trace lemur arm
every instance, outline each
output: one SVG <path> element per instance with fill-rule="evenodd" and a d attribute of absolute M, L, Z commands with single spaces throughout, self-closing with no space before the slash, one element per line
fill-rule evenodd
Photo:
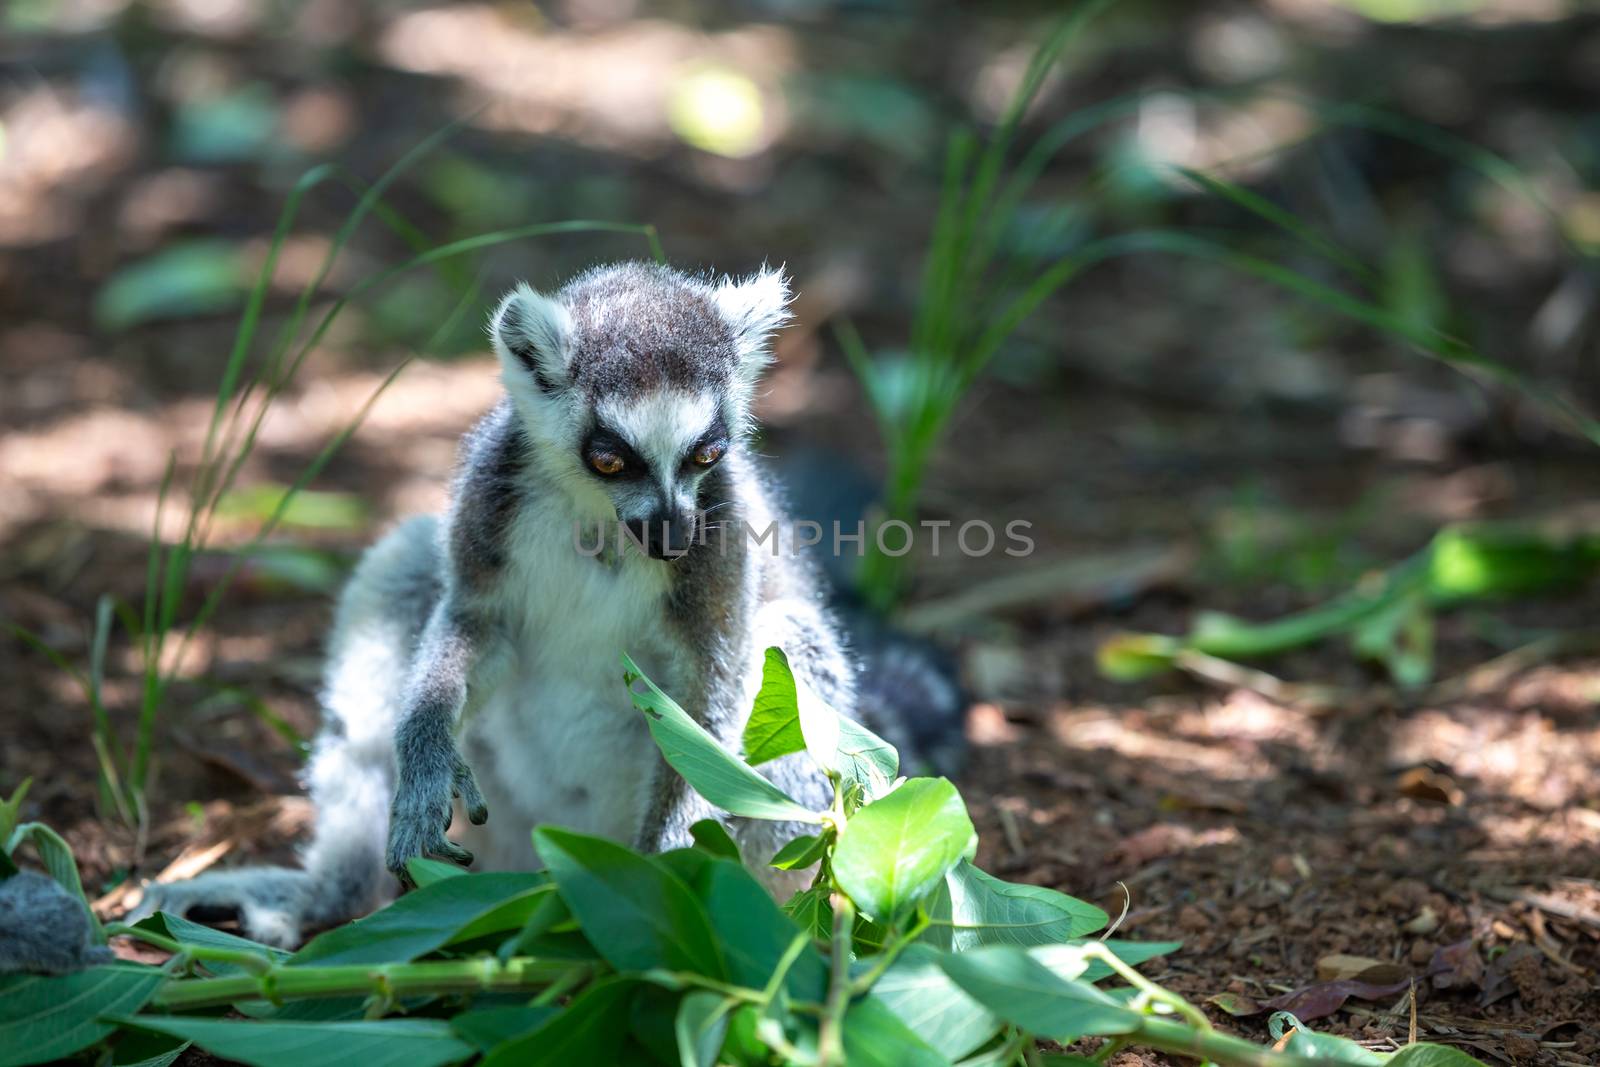
<path fill-rule="evenodd" d="M 416 856 L 438 856 L 469 866 L 473 855 L 445 837 L 452 820 L 452 798 L 459 796 L 472 824 L 485 823 L 488 810 L 471 770 L 455 748 L 454 731 L 458 719 L 480 704 L 502 679 L 508 657 L 490 623 L 447 597 L 434 609 L 424 630 L 407 688 L 405 703 L 395 731 L 397 780 L 391 807 L 386 865 L 405 885 L 411 884 L 405 862 Z"/>

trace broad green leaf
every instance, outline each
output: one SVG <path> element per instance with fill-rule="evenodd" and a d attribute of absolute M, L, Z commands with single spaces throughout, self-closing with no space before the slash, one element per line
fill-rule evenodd
<path fill-rule="evenodd" d="M 783 870 L 804 869 L 820 861 L 826 851 L 828 839 L 826 835 L 803 835 L 793 839 L 785 845 L 775 854 L 770 862 L 770 866 Z"/>
<path fill-rule="evenodd" d="M 48 874 L 81 903 L 95 942 L 102 944 L 106 941 L 101 924 L 86 900 L 77 866 L 70 847 L 58 833 L 44 823 L 30 822 L 16 827 L 11 834 L 4 851 L 13 856 L 22 842 L 31 842 Z"/>
<path fill-rule="evenodd" d="M 526 1005 L 476 1009 L 456 1015 L 450 1021 L 450 1026 L 457 1035 L 480 1050 L 486 1052 L 507 1041 L 518 1038 L 545 1024 L 557 1014 L 559 1009 L 552 1007 Z"/>
<path fill-rule="evenodd" d="M 783 910 L 792 918 L 801 929 L 809 932 L 816 939 L 826 941 L 831 935 L 832 911 L 825 888 L 814 886 L 797 893 L 783 906 Z"/>
<path fill-rule="evenodd" d="M 542 873 L 490 872 L 445 879 L 408 893 L 375 914 L 320 934 L 292 957 L 290 965 L 322 965 L 408 961 L 439 949 L 470 928 L 483 931 L 484 921 L 500 915 L 507 930 L 521 927 L 549 881 Z"/>
<path fill-rule="evenodd" d="M 797 803 L 718 743 L 675 702 L 645 677 L 634 662 L 624 653 L 624 679 L 636 707 L 645 715 L 647 725 L 666 762 L 701 795 L 719 809 L 738 815 L 766 820 L 820 822 L 820 816 Z M 634 681 L 644 682 L 645 693 L 634 689 Z"/>
<path fill-rule="evenodd" d="M 755 765 L 806 749 L 800 724 L 795 683 L 785 654 L 781 648 L 773 647 L 766 650 L 761 684 L 745 727 L 743 738 L 746 762 Z"/>
<path fill-rule="evenodd" d="M 737 844 L 730 835 L 722 823 L 715 819 L 704 819 L 692 824 L 690 831 L 697 847 L 708 853 L 737 861 L 743 861 Z"/>
<path fill-rule="evenodd" d="M 854 1001 L 847 1010 L 844 1020 L 843 1039 L 846 1061 L 852 1067 L 950 1067 L 950 1059 L 938 1052 L 908 1027 L 894 1011 L 874 995 L 869 994 Z"/>
<path fill-rule="evenodd" d="M 657 863 L 611 841 L 548 827 L 535 830 L 535 842 L 564 900 L 595 947 L 607 961 L 620 970 L 685 970 L 719 979 L 726 978 L 726 966 L 704 906 L 678 877 Z"/>
<path fill-rule="evenodd" d="M 730 1010 L 740 1002 L 713 992 L 701 990 L 689 993 L 680 1002 L 674 1026 L 681 1067 L 715 1067 L 728 1028 Z"/>
<path fill-rule="evenodd" d="M 210 314 L 234 308 L 244 297 L 245 286 L 240 247 L 232 243 L 213 240 L 197 240 L 174 244 L 154 254 L 119 268 L 100 289 L 94 299 L 94 318 L 107 331 L 117 332 L 158 319 Z"/>
<path fill-rule="evenodd" d="M 1313 1032 L 1291 1013 L 1279 1011 L 1268 1017 L 1268 1031 L 1275 1042 L 1282 1042 L 1282 1051 L 1357 1067 L 1379 1067 L 1390 1062 L 1389 1058 L 1375 1053 L 1352 1040 L 1334 1035 Z"/>
<path fill-rule="evenodd" d="M 210 1018 L 141 1016 L 118 1020 L 123 1024 L 168 1034 L 187 1040 L 219 1057 L 258 1067 L 282 1067 L 285 1063 L 301 1067 L 344 1067 L 357 1062 L 363 1067 L 436 1067 L 461 1062 L 475 1054 L 475 1050 L 452 1034 L 449 1024 L 441 1020 L 405 1019 L 326 1022 L 230 1021 Z"/>
<path fill-rule="evenodd" d="M 1064 1042 L 1084 1036 L 1103 1036 L 1130 1033 L 1138 1028 L 1141 1017 L 1089 983 L 1061 978 L 1022 949 L 1012 946 L 987 946 L 960 953 L 943 954 L 938 959 L 945 972 L 972 997 L 1002 1019 L 1035 1034 Z"/>
<path fill-rule="evenodd" d="M 831 864 L 835 880 L 861 911 L 881 923 L 892 923 L 942 881 L 951 868 L 976 847 L 976 834 L 959 794 L 947 779 L 910 779 L 893 792 L 860 808 L 841 831 Z"/>
<path fill-rule="evenodd" d="M 634 991 L 634 982 L 622 976 L 600 981 L 587 989 L 566 1008 L 539 1028 L 495 1047 L 481 1062 L 479 1067 L 568 1067 L 575 1064 L 619 1064 L 619 1053 L 628 1034 L 630 1005 Z"/>
<path fill-rule="evenodd" d="M 136 1030 L 125 1030 L 115 1037 L 112 1049 L 111 1067 L 169 1067 L 192 1045 L 188 1041 L 168 1035 Z"/>
<path fill-rule="evenodd" d="M 808 753 L 817 764 L 830 774 L 836 774 L 845 782 L 859 786 L 866 799 L 874 799 L 888 792 L 899 771 L 898 753 L 892 746 L 863 726 L 841 715 L 826 703 L 803 681 L 794 678 L 793 683 L 797 697 L 798 717 Z"/>
<path fill-rule="evenodd" d="M 406 866 L 415 886 L 420 889 L 431 885 L 444 879 L 467 875 L 469 872 L 457 864 L 418 856 L 408 860 Z"/>
<path fill-rule="evenodd" d="M 281 961 L 290 955 L 287 951 L 253 941 L 163 912 L 159 912 L 134 924 L 136 929 L 147 929 L 166 936 L 181 943 L 234 950 L 244 950 L 257 953 L 269 962 Z M 236 964 L 205 961 L 206 968 L 218 974 L 234 974 L 243 972 L 243 968 Z"/>
<path fill-rule="evenodd" d="M 927 946 L 914 943 L 902 951 L 893 964 L 872 987 L 873 996 L 889 1007 L 912 1032 L 923 1036 L 923 1040 L 936 1051 L 952 1060 L 968 1055 L 989 1041 L 1000 1030 L 1000 1021 L 952 981 L 939 964 L 939 952 Z"/>
<path fill-rule="evenodd" d="M 535 906 L 516 937 L 506 939 L 496 951 L 502 961 L 521 954 L 549 954 L 552 947 L 549 943 L 549 935 L 559 929 L 576 926 L 571 913 L 560 894 L 556 893 L 537 895 Z"/>
<path fill-rule="evenodd" d="M 1041 945 L 1060 943 L 1101 930 L 1109 919 L 1104 910 L 1051 889 L 1007 882 L 992 876 L 964 860 L 951 869 L 945 880 L 949 903 L 948 915 L 935 915 L 929 934 L 932 943 L 957 952 L 988 944 Z"/>
<path fill-rule="evenodd" d="M 109 965 L 61 976 L 0 975 L 0 1067 L 10 1067 L 51 1062 L 91 1045 L 113 1032 L 114 1026 L 101 1022 L 100 1017 L 138 1011 L 166 979 L 158 969 L 129 965 Z"/>
<path fill-rule="evenodd" d="M 1098 960 L 1084 960 L 1078 951 L 1079 947 L 1089 942 L 1078 940 L 1066 944 L 1036 946 L 1028 949 L 1029 954 L 1061 977 L 1073 977 L 1089 983 L 1096 982 L 1114 973 L 1108 965 Z M 1124 963 L 1134 966 L 1159 956 L 1169 955 L 1182 948 L 1182 942 L 1132 942 L 1113 939 L 1098 943 L 1102 945 Z"/>
<path fill-rule="evenodd" d="M 541 910 L 541 906 L 546 899 L 557 896 L 553 886 L 547 883 L 527 892 L 511 897 L 478 916 L 450 936 L 446 946 L 465 945 L 480 939 L 523 929 L 528 921 Z"/>
<path fill-rule="evenodd" d="M 701 880 L 715 856 L 700 847 L 685 847 L 668 850 L 650 857 L 652 861 L 674 875 L 698 896 L 702 889 Z"/>
<path fill-rule="evenodd" d="M 747 988 L 764 989 L 804 927 L 781 910 L 764 887 L 743 866 L 726 860 L 713 860 L 705 878 L 704 900 L 713 927 L 727 959 L 729 980 Z M 784 987 L 792 998 L 820 1002 L 826 992 L 828 977 L 827 965 L 813 944 L 806 943 L 789 965 Z"/>
<path fill-rule="evenodd" d="M 1485 1067 L 1482 1062 L 1457 1048 L 1428 1043 L 1417 1043 L 1405 1046 L 1384 1061 L 1386 1067 Z"/>

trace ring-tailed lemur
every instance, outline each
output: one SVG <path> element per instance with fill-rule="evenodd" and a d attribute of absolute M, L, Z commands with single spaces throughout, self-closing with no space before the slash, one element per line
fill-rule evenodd
<path fill-rule="evenodd" d="M 150 887 L 139 910 L 236 909 L 248 936 L 282 946 L 298 942 L 304 930 L 362 915 L 391 896 L 409 858 L 426 855 L 495 868 L 534 867 L 531 827 L 550 822 L 658 850 L 688 844 L 690 824 L 714 813 L 661 759 L 621 680 L 619 652 L 626 651 L 730 750 L 737 751 L 768 646 L 781 646 L 798 675 L 838 710 L 855 713 L 854 675 L 810 569 L 793 555 L 743 536 L 743 523 L 760 532 L 780 517 L 746 447 L 752 395 L 774 331 L 787 320 L 788 288 L 781 271 L 767 269 L 743 281 L 693 278 L 662 266 L 624 264 L 592 270 L 549 297 L 520 285 L 502 300 L 489 327 L 508 395 L 465 439 L 448 515 L 410 519 L 365 554 L 337 607 L 324 692 L 325 724 L 308 771 L 317 824 L 301 869 L 261 868 L 210 873 L 188 882 Z M 761 770 L 804 805 L 826 806 L 828 784 L 802 755 L 764 765 Z M 795 828 L 723 816 L 749 861 L 759 869 Z M 621 522 L 649 548 L 589 555 L 575 547 L 575 529 Z M 469 819 L 457 844 L 446 838 L 454 796 Z"/>

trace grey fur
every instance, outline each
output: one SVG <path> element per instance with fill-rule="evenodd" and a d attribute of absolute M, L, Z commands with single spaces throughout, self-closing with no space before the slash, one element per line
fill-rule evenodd
<path fill-rule="evenodd" d="M 854 674 L 811 571 L 791 552 L 754 549 L 732 533 L 668 560 L 579 556 L 569 541 L 574 522 L 624 523 L 700 509 L 712 517 L 707 535 L 775 521 L 771 493 L 744 448 L 750 393 L 765 361 L 769 335 L 787 319 L 787 288 L 779 272 L 765 271 L 741 282 L 692 277 L 654 265 L 625 264 L 587 272 L 550 298 L 519 286 L 496 309 L 490 328 L 509 394 L 464 440 L 448 516 L 407 522 L 369 551 L 343 595 L 330 644 L 325 722 L 310 772 L 319 821 L 302 870 L 246 869 L 151 889 L 141 909 L 237 908 L 247 934 L 277 944 L 292 944 L 307 928 L 359 916 L 391 894 L 409 859 L 422 854 L 471 863 L 469 851 L 445 836 L 455 798 L 473 825 L 460 831 L 491 865 L 524 863 L 531 821 L 564 822 L 561 806 L 652 851 L 687 845 L 693 821 L 715 814 L 657 755 L 621 683 L 617 652 L 628 651 L 728 749 L 737 752 L 766 646 L 783 646 L 797 674 L 843 713 L 855 713 Z M 637 437 L 634 479 L 607 479 L 590 468 L 582 450 L 595 429 Z M 789 757 L 762 770 L 801 803 L 821 807 L 828 799 L 827 781 L 808 761 Z M 796 828 L 728 818 L 746 856 L 759 868 Z M 596 768 L 591 778 L 574 781 L 573 752 L 555 750 L 591 734 L 608 750 L 578 753 Z M 711 465 L 691 463 L 695 441 L 726 433 L 727 451 Z M 644 648 L 595 650 L 617 632 Z M 549 737 L 552 750 L 529 746 L 528 737 Z M 633 776 L 626 760 L 644 759 Z"/>
<path fill-rule="evenodd" d="M 84 903 L 52 878 L 34 871 L 21 871 L 0 882 L 0 973 L 24 972 L 63 975 L 117 959 L 108 947 L 94 943 Z"/>

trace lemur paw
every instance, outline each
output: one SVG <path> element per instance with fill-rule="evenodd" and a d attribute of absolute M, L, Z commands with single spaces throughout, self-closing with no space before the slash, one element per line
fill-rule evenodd
<path fill-rule="evenodd" d="M 405 866 L 411 858 L 422 856 L 443 858 L 467 867 L 473 862 L 472 853 L 446 838 L 445 833 L 452 821 L 452 797 L 460 797 L 472 823 L 481 824 L 487 819 L 487 807 L 470 770 L 462 759 L 452 751 L 446 773 L 407 773 L 403 768 L 391 809 L 386 866 L 406 888 L 414 885 Z"/>
<path fill-rule="evenodd" d="M 488 808 L 469 766 L 458 756 L 454 765 L 452 795 L 460 799 L 471 823 L 475 825 L 482 825 L 488 820 Z"/>

